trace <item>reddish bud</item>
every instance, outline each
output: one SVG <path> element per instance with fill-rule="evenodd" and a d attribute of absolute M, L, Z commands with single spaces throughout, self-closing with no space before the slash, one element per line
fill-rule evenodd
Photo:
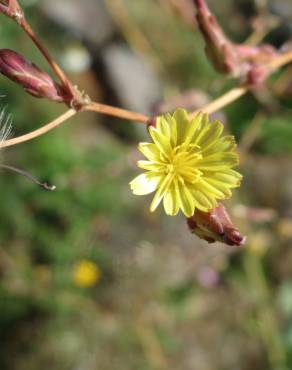
<path fill-rule="evenodd" d="M 233 246 L 238 246 L 243 245 L 245 241 L 245 237 L 241 235 L 239 230 L 233 224 L 223 204 L 219 204 L 219 206 L 213 209 L 208 212 L 196 211 L 194 215 L 186 220 L 192 233 L 194 233 L 199 237 L 211 243 L 218 241 Z"/>
<path fill-rule="evenodd" d="M 195 5 L 197 9 L 197 18 L 198 24 L 203 35 L 206 43 L 206 53 L 211 62 L 217 71 L 229 74 L 233 76 L 237 76 L 238 58 L 235 50 L 232 43 L 228 40 L 213 14 L 210 11 L 205 1 L 206 0 L 194 0 Z"/>
<path fill-rule="evenodd" d="M 256 87 L 262 84 L 272 71 L 268 66 L 271 61 L 280 53 L 270 45 L 250 46 L 252 45 L 239 45 L 234 43 L 226 37 L 221 27 L 214 16 L 209 9 L 205 0 L 193 0 L 197 10 L 197 20 L 202 34 L 205 40 L 206 46 L 206 54 L 215 69 L 232 77 L 239 78 L 242 83 L 246 83 Z"/>
<path fill-rule="evenodd" d="M 46 98 L 58 102 L 68 102 L 68 98 L 62 87 L 57 83 L 45 72 L 40 69 L 35 65 L 29 62 L 22 56 L 14 51 L 7 49 L 0 49 L 0 73 L 22 86 L 27 93 L 39 98 Z"/>

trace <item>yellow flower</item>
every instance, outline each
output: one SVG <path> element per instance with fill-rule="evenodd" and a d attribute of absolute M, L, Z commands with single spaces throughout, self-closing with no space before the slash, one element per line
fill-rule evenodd
<path fill-rule="evenodd" d="M 209 122 L 207 114 L 199 113 L 190 121 L 186 111 L 178 108 L 173 115 L 167 114 L 160 116 L 156 119 L 156 127 L 149 127 L 149 133 L 154 143 L 139 143 L 139 149 L 148 160 L 138 161 L 138 166 L 147 171 L 134 179 L 130 184 L 133 193 L 137 195 L 144 195 L 156 191 L 150 207 L 152 213 L 163 199 L 164 211 L 169 215 L 175 215 L 181 210 L 187 217 L 191 217 L 197 209 L 206 212 L 217 206 L 217 201 L 231 197 L 231 189 L 239 186 L 242 176 L 231 168 L 239 164 L 239 157 L 235 150 L 236 144 L 233 136 L 221 136 L 224 126 L 218 121 Z"/>
<path fill-rule="evenodd" d="M 74 268 L 73 275 L 73 279 L 76 285 L 80 287 L 86 288 L 94 286 L 99 280 L 101 276 L 101 272 L 99 268 L 94 262 L 87 260 L 82 260 L 76 264 Z"/>

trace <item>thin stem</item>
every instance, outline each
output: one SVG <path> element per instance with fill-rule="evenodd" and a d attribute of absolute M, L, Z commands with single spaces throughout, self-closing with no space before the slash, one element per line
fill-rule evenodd
<path fill-rule="evenodd" d="M 205 106 L 191 113 L 190 116 L 191 118 L 196 115 L 200 110 L 209 114 L 213 113 L 221 109 L 232 102 L 236 100 L 242 96 L 248 91 L 248 87 L 247 86 L 243 86 L 243 87 L 234 88 L 211 102 Z"/>
<path fill-rule="evenodd" d="M 65 73 L 59 66 L 51 56 L 48 50 L 43 44 L 41 40 L 39 38 L 25 19 L 24 16 L 22 20 L 20 23 L 21 28 L 23 29 L 26 34 L 30 37 L 33 42 L 47 61 L 56 75 L 60 80 L 62 84 L 62 85 L 67 91 L 70 90 L 71 94 L 73 88 L 71 83 L 69 79 L 66 75 Z"/>
<path fill-rule="evenodd" d="M 12 146 L 31 140 L 48 132 L 52 130 L 73 116 L 78 113 L 75 110 L 71 109 L 66 112 L 52 121 L 42 127 L 27 134 L 18 137 L 3 141 L 0 148 Z M 83 107 L 83 111 L 93 111 L 99 113 L 116 117 L 133 121 L 140 122 L 145 124 L 149 119 L 149 117 L 141 114 L 110 106 L 98 103 L 91 103 Z"/>
<path fill-rule="evenodd" d="M 292 51 L 289 51 L 280 55 L 276 58 L 272 60 L 272 61 L 268 63 L 268 67 L 273 71 L 274 71 L 287 64 L 291 62 L 292 60 Z"/>
<path fill-rule="evenodd" d="M 83 106 L 83 111 L 92 111 L 103 114 L 113 116 L 119 118 L 138 122 L 146 124 L 150 117 L 142 114 L 99 103 L 94 102 Z M 1 147 L 13 146 L 32 139 L 42 135 L 58 126 L 77 113 L 75 110 L 71 109 L 62 115 L 46 125 L 30 133 L 2 142 Z M 221 109 L 242 96 L 248 92 L 251 86 L 245 85 L 247 86 L 238 87 L 231 90 L 200 109 L 190 113 L 190 117 L 193 117 L 199 110 L 210 114 Z M 292 51 L 285 54 L 281 55 L 267 65 L 272 71 L 292 61 Z"/>
<path fill-rule="evenodd" d="M 137 122 L 144 123 L 144 124 L 151 118 L 147 116 L 139 113 L 133 112 L 119 108 L 99 103 L 94 102 L 92 103 L 87 104 L 89 105 L 84 106 L 83 110 L 92 111 L 106 115 Z"/>
<path fill-rule="evenodd" d="M 189 114 L 192 118 L 198 111 L 202 111 L 210 114 L 223 108 L 244 95 L 249 91 L 252 86 L 247 85 L 239 87 L 232 89 L 220 97 L 214 100 L 205 106 Z M 292 51 L 288 52 L 280 55 L 265 65 L 272 70 L 270 71 L 275 71 L 281 67 L 291 62 L 292 62 Z"/>
<path fill-rule="evenodd" d="M 16 173 L 25 177 L 37 185 L 41 187 L 45 190 L 50 191 L 54 191 L 56 188 L 56 186 L 52 185 L 50 185 L 46 182 L 42 183 L 29 173 L 25 171 L 15 167 L 9 165 L 1 164 L 0 165 L 0 169 L 2 169 L 10 171 Z"/>
<path fill-rule="evenodd" d="M 3 141 L 0 146 L 0 148 L 7 147 L 19 144 L 33 139 L 44 134 L 49 131 L 55 128 L 73 116 L 77 113 L 75 110 L 71 109 L 66 112 L 51 122 L 44 126 L 27 134 L 18 137 Z"/>

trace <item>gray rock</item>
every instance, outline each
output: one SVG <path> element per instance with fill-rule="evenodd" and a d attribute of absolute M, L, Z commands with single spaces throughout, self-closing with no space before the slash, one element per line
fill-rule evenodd
<path fill-rule="evenodd" d="M 115 31 L 115 26 L 111 19 L 111 18 L 106 9 L 103 0 L 41 0 L 41 8 L 45 15 L 61 26 L 80 34 L 81 37 L 87 41 L 95 45 L 101 45 L 113 35 Z"/>
<path fill-rule="evenodd" d="M 112 44 L 103 49 L 102 58 L 105 68 L 108 80 L 118 99 L 122 106 L 135 111 L 146 114 L 152 114 L 154 107 L 161 99 L 161 87 L 158 78 L 153 71 L 137 53 L 122 45 Z"/>
<path fill-rule="evenodd" d="M 271 11 L 277 15 L 282 17 L 285 19 L 290 18 L 291 20 L 292 16 L 292 5 L 291 0 L 279 0 L 272 2 L 269 6 Z"/>

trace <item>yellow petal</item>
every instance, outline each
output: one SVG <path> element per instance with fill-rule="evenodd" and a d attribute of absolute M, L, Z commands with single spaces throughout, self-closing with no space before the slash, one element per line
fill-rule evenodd
<path fill-rule="evenodd" d="M 193 146 L 198 144 L 198 142 L 205 133 L 207 130 L 208 132 L 209 126 L 208 116 L 206 113 L 200 112 L 193 118 L 193 119 L 191 123 L 194 125 L 195 125 L 196 131 L 195 129 L 191 138 Z"/>
<path fill-rule="evenodd" d="M 154 174 L 150 172 L 146 172 L 138 176 L 133 180 L 130 183 L 131 190 L 133 191 L 133 194 L 138 195 L 144 195 L 149 194 L 156 190 L 161 179 L 161 177 L 156 174 Z"/>
<path fill-rule="evenodd" d="M 229 198 L 232 194 L 232 193 L 229 186 L 225 183 L 218 181 L 214 178 L 204 178 L 205 182 L 209 184 L 213 189 L 213 191 L 211 192 L 215 193 L 214 189 L 223 193 L 223 197 L 218 197 L 218 199 L 225 199 Z"/>
<path fill-rule="evenodd" d="M 208 210 L 215 208 L 217 205 L 217 201 L 213 194 L 208 193 L 210 192 L 205 191 L 201 191 L 205 197 L 207 202 L 208 202 L 209 206 L 208 204 Z"/>
<path fill-rule="evenodd" d="M 186 217 L 191 217 L 194 213 L 195 209 L 195 205 L 194 198 L 191 192 L 188 187 L 184 184 L 179 183 L 176 187 L 176 191 L 179 202 L 179 205 L 182 210 L 182 211 Z"/>
<path fill-rule="evenodd" d="M 228 187 L 238 187 L 242 178 L 242 175 L 235 171 L 231 169 L 228 169 L 223 172 L 219 172 L 214 174 L 212 177 L 213 179 L 222 184 Z"/>
<path fill-rule="evenodd" d="M 164 116 L 158 116 L 156 120 L 156 128 L 159 133 L 163 135 L 169 140 L 170 140 L 171 134 L 171 132 L 169 124 L 166 118 L 166 115 L 162 115 Z"/>
<path fill-rule="evenodd" d="M 167 176 L 162 179 L 161 180 L 158 186 L 158 188 L 154 196 L 150 206 L 150 211 L 153 212 L 154 212 L 160 203 L 167 190 L 168 190 L 172 180 L 172 175 L 168 174 Z"/>
<path fill-rule="evenodd" d="M 183 143 L 189 124 L 189 119 L 187 111 L 183 109 L 178 109 L 174 112 L 173 117 L 173 118 L 176 124 L 177 138 L 177 145 L 179 145 Z"/>
<path fill-rule="evenodd" d="M 175 186 L 171 186 L 170 188 L 165 194 L 163 199 L 163 203 L 165 211 L 167 215 L 175 216 L 178 213 L 179 209 L 179 199 L 178 199 L 176 191 Z"/>
<path fill-rule="evenodd" d="M 216 143 L 218 139 L 221 135 L 223 131 L 224 127 L 222 123 L 218 121 L 215 121 L 209 124 L 207 129 L 204 133 L 200 138 L 197 143 L 201 148 L 202 150 L 203 151 L 207 149 L 211 146 Z"/>
<path fill-rule="evenodd" d="M 206 193 L 206 188 L 201 190 L 199 186 L 191 188 L 192 195 L 193 195 L 196 208 L 200 209 L 201 211 L 206 212 L 216 207 L 217 206 L 217 202 L 215 196 L 207 192 Z"/>
<path fill-rule="evenodd" d="M 168 115 L 167 114 L 166 119 L 169 125 L 170 129 L 170 139 L 172 147 L 173 148 L 175 148 L 177 146 L 178 132 L 177 123 L 174 118 L 170 115 Z"/>
<path fill-rule="evenodd" d="M 149 130 L 150 135 L 154 142 L 154 143 L 163 154 L 167 156 L 170 153 L 171 149 L 170 143 L 169 139 L 160 133 L 156 128 L 150 127 Z"/>
<path fill-rule="evenodd" d="M 220 191 L 222 190 L 220 189 L 209 182 L 209 178 L 203 177 L 201 177 L 198 182 L 198 186 L 200 189 L 202 191 L 217 199 L 224 199 L 225 197 L 224 192 Z"/>
<path fill-rule="evenodd" d="M 148 160 L 153 161 L 159 161 L 160 159 L 160 152 L 158 148 L 155 144 L 151 143 L 140 143 L 138 147 L 139 150 Z"/>
<path fill-rule="evenodd" d="M 235 166 L 239 164 L 239 159 L 238 155 L 234 152 L 218 152 L 220 153 L 215 153 L 213 154 L 198 160 L 197 164 L 199 169 L 201 170 L 214 171 L 219 171 L 227 169 L 225 168 L 230 168 Z"/>
<path fill-rule="evenodd" d="M 186 145 L 191 144 L 189 143 L 196 144 L 197 142 L 197 137 L 195 141 L 194 138 L 194 136 L 199 134 L 198 133 L 202 125 L 203 120 L 205 119 L 205 115 L 204 115 L 200 112 L 192 119 L 188 126 L 188 129 L 187 129 L 184 141 L 185 146 Z"/>
<path fill-rule="evenodd" d="M 207 148 L 202 148 L 202 150 L 205 156 L 209 155 L 216 152 L 232 152 L 236 148 L 236 144 L 234 136 L 230 135 L 228 135 L 219 139 L 213 144 Z"/>
<path fill-rule="evenodd" d="M 137 162 L 137 164 L 139 168 L 155 172 L 159 172 L 164 170 L 164 167 L 160 164 L 162 163 L 158 163 L 150 161 L 141 160 Z"/>
<path fill-rule="evenodd" d="M 223 172 L 221 172 L 215 173 L 204 177 L 204 181 L 214 188 L 215 188 L 224 194 L 226 198 L 230 197 L 231 193 L 230 189 L 233 188 L 238 187 L 242 178 L 242 177 L 239 173 L 230 169 L 227 170 Z"/>

